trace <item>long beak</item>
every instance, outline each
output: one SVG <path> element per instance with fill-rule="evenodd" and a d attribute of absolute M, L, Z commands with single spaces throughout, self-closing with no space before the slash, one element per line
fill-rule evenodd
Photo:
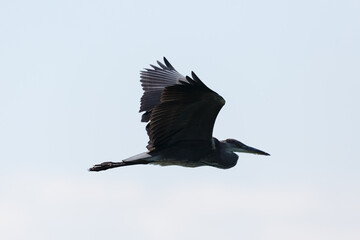
<path fill-rule="evenodd" d="M 252 153 L 252 154 L 265 155 L 269 156 L 271 155 L 265 152 L 249 146 L 244 145 L 244 146 L 241 147 L 241 149 L 239 149 L 239 152 Z"/>

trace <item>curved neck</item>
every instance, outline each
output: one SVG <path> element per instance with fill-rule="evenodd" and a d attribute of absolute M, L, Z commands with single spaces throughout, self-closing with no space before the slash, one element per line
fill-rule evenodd
<path fill-rule="evenodd" d="M 219 154 L 218 156 L 222 163 L 225 167 L 223 168 L 230 168 L 235 166 L 239 157 L 238 156 L 238 155 L 233 152 L 229 147 L 227 143 L 222 142 L 218 141 L 217 147 L 217 151 Z"/>

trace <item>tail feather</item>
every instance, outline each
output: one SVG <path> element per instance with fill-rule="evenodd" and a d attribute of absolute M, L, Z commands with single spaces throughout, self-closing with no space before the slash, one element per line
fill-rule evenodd
<path fill-rule="evenodd" d="M 127 166 L 133 165 L 144 164 L 148 164 L 152 162 L 153 162 L 152 156 L 150 154 L 146 153 L 142 153 L 126 159 L 120 162 L 105 162 L 98 164 L 95 165 L 88 170 L 91 171 L 101 171 L 106 170 L 112 168 Z"/>

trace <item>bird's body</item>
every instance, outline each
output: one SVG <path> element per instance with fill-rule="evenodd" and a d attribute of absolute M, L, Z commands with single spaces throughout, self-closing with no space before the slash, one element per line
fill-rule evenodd
<path fill-rule="evenodd" d="M 215 138 L 212 139 L 212 144 L 210 145 L 206 142 L 191 141 L 178 144 L 165 150 L 161 151 L 161 156 L 165 156 L 166 162 L 153 163 L 164 166 L 169 165 L 178 165 L 186 167 L 212 166 L 218 168 L 227 169 L 232 167 L 236 165 L 239 156 L 232 152 L 228 151 L 224 148 L 222 143 Z M 197 151 L 193 151 L 193 146 L 197 146 Z"/>
<path fill-rule="evenodd" d="M 220 95 L 210 89 L 192 72 L 192 78 L 183 76 L 176 71 L 168 61 L 164 58 L 165 65 L 158 61 L 160 67 L 151 65 L 153 69 L 147 69 L 141 72 L 141 81 L 144 93 L 141 99 L 140 112 L 144 112 L 142 119 L 143 122 L 149 122 L 146 127 L 147 132 L 149 136 L 148 152 L 133 156 L 120 162 L 106 162 L 96 165 L 89 170 L 92 171 L 99 171 L 111 168 L 131 165 L 144 164 L 152 164 L 164 166 L 171 165 L 177 165 L 187 167 L 210 166 L 225 169 L 231 168 L 236 165 L 239 156 L 233 152 L 245 152 L 265 155 L 269 154 L 247 146 L 236 140 L 230 139 L 219 141 L 212 136 L 213 128 L 216 118 L 225 101 Z"/>

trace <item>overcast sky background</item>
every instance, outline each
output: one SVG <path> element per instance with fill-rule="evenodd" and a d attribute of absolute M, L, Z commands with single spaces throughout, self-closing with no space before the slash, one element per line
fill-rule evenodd
<path fill-rule="evenodd" d="M 276 240 L 301 239 L 360 239 L 360 159 L 359 155 L 360 131 L 360 1 L 177 1 L 19 1 L 0 1 L 0 239 L 46 239 L 148 239 L 152 240 L 173 239 L 272 239 Z M 138 111 L 142 92 L 139 81 L 139 70 L 161 60 L 164 55 L 181 74 L 187 75 L 193 70 L 208 85 L 228 101 L 220 113 L 213 134 L 220 139 L 233 138 L 270 153 L 271 157 L 241 154 L 237 166 L 228 170 L 205 167 L 193 169 L 178 167 L 136 166 L 96 173 L 87 171 L 93 164 L 109 160 L 117 161 L 145 151 L 147 136 Z"/>

